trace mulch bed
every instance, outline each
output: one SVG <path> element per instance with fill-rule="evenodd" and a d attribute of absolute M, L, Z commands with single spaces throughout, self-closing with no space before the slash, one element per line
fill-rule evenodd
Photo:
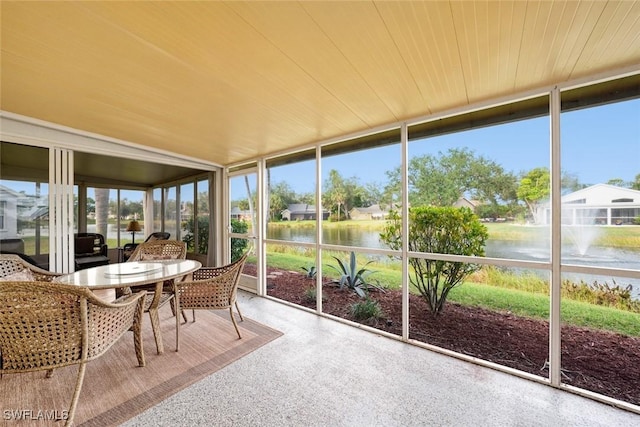
<path fill-rule="evenodd" d="M 514 315 L 508 312 L 497 312 L 475 307 L 464 306 L 449 302 L 439 316 L 431 315 L 424 300 L 418 296 L 411 295 L 409 305 L 410 338 L 433 345 L 544 377 L 549 377 L 547 364 L 549 335 L 548 322 Z M 640 406 L 640 338 L 626 336 L 599 330 L 570 326 L 562 326 L 562 374 L 564 383 Z M 313 287 L 315 282 L 301 273 L 270 268 L 267 284 L 268 295 L 303 306 L 315 309 L 315 301 L 308 298 L 305 290 Z M 373 292 L 371 297 L 378 301 L 385 317 L 375 322 L 363 322 L 380 330 L 398 335 L 402 335 L 402 320 L 401 295 L 399 291 Z M 328 285 L 323 287 L 323 312 L 357 322 L 350 313 L 350 306 L 361 300 L 354 292 Z M 255 275 L 255 265 L 246 265 L 243 273 Z"/>

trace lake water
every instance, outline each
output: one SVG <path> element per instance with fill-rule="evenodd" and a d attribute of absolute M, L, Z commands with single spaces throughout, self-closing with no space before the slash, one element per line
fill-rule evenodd
<path fill-rule="evenodd" d="M 589 246 L 583 256 L 574 245 L 563 246 L 562 263 L 600 267 L 629 269 L 640 270 L 640 252 L 613 248 Z M 533 261 L 548 261 L 550 257 L 549 241 L 527 241 L 501 240 L 489 239 L 485 247 L 485 255 L 489 257 Z M 336 228 L 332 227 L 323 229 L 323 242 L 338 245 L 377 248 L 389 248 L 379 240 L 379 232 L 358 227 L 348 227 Z M 278 240 L 287 240 L 297 242 L 315 242 L 315 229 L 298 227 L 268 227 L 267 238 Z M 617 278 L 616 284 L 633 284 L 633 294 L 636 298 L 640 298 L 640 279 Z M 590 283 L 594 280 L 610 282 L 610 278 L 582 275 L 565 276 L 574 280 L 584 280 Z"/>

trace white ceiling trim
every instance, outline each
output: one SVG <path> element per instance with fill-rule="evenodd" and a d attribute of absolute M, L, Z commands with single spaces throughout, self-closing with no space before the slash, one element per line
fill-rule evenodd
<path fill-rule="evenodd" d="M 55 147 L 69 149 L 76 151 L 126 158 L 134 158 L 138 160 L 211 171 L 220 170 L 222 166 L 215 163 L 185 156 L 158 149 L 92 133 L 9 112 L 0 111 L 0 139 L 4 141 L 48 148 Z"/>

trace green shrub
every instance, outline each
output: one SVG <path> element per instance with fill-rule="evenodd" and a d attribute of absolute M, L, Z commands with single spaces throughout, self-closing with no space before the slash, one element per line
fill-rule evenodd
<path fill-rule="evenodd" d="M 209 217 L 198 217 L 198 247 L 196 253 L 203 254 L 208 254 L 209 221 Z M 249 245 L 249 241 L 245 239 L 231 238 L 231 260 L 232 262 L 238 259 L 242 256 Z M 187 245 L 188 251 L 193 251 L 195 246 L 194 219 L 190 218 L 184 224 L 184 228 L 188 231 L 182 239 Z M 246 233 L 248 229 L 248 222 L 232 219 L 231 221 L 232 233 Z"/>
<path fill-rule="evenodd" d="M 304 298 L 308 301 L 312 302 L 316 302 L 317 300 L 317 289 L 314 287 L 309 287 L 311 288 L 306 288 L 304 291 Z M 327 300 L 323 295 L 322 301 L 323 299 L 323 302 Z"/>
<path fill-rule="evenodd" d="M 382 310 L 378 302 L 369 298 L 363 300 L 355 303 L 350 307 L 350 311 L 354 319 L 361 321 L 376 321 L 384 317 Z"/>
<path fill-rule="evenodd" d="M 612 285 L 595 281 L 591 284 L 581 280 L 577 283 L 567 279 L 562 281 L 561 290 L 563 297 L 578 301 L 587 302 L 593 304 L 615 308 L 636 313 L 640 313 L 640 301 L 632 299 L 632 284 L 625 287 L 616 284 L 615 279 Z"/>
<path fill-rule="evenodd" d="M 612 279 L 613 285 L 595 280 L 591 283 L 581 280 L 577 282 L 571 279 L 564 279 L 561 283 L 561 294 L 562 298 L 596 305 L 609 307 L 640 314 L 640 300 L 633 300 L 633 285 L 629 284 L 625 286 L 619 285 Z M 468 278 L 468 282 L 482 283 L 491 286 L 509 289 L 515 289 L 531 293 L 549 295 L 549 281 L 534 272 L 522 272 L 517 274 L 504 267 L 492 266 L 485 266 Z"/>
<path fill-rule="evenodd" d="M 409 211 L 409 236 L 408 241 L 409 251 L 431 253 L 473 256 L 485 256 L 484 248 L 488 235 L 487 229 L 469 208 L 439 207 L 413 207 Z M 409 263 L 413 269 L 409 277 L 411 283 L 425 299 L 431 311 L 438 315 L 443 309 L 449 292 L 456 286 L 462 284 L 465 278 L 482 267 L 476 264 L 417 258 L 410 258 Z M 396 212 L 392 212 L 380 237 L 391 249 L 398 250 L 402 249 L 402 225 L 400 216 Z"/>
<path fill-rule="evenodd" d="M 198 247 L 195 251 L 195 230 L 193 217 L 190 217 L 183 225 L 183 226 L 187 232 L 182 239 L 187 245 L 187 251 L 194 251 L 200 254 L 208 254 L 209 217 L 197 217 L 198 233 Z"/>
<path fill-rule="evenodd" d="M 231 262 L 233 262 L 241 257 L 244 253 L 249 245 L 249 241 L 247 239 L 233 238 L 231 240 Z M 243 220 L 238 220 L 232 219 L 231 221 L 232 233 L 246 233 L 248 230 L 248 223 Z"/>

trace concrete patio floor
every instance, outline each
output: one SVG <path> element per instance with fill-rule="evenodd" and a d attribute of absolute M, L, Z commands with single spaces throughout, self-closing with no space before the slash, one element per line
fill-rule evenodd
<path fill-rule="evenodd" d="M 281 337 L 173 396 L 129 421 L 124 426 L 361 426 L 624 426 L 640 425 L 640 415 L 613 407 L 564 391 L 407 344 L 309 313 L 274 301 L 241 291 L 238 297 L 243 315 L 285 333 Z"/>

